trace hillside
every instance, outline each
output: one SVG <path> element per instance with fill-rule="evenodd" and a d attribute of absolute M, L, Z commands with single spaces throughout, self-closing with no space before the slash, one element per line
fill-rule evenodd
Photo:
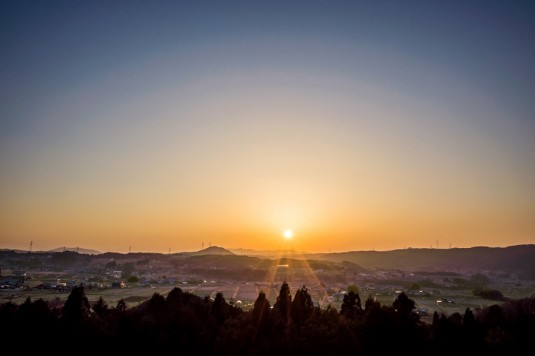
<path fill-rule="evenodd" d="M 535 245 L 519 245 L 502 248 L 480 247 L 444 249 L 409 249 L 386 251 L 352 251 L 340 253 L 302 254 L 282 256 L 249 256 L 245 254 L 236 254 L 224 248 L 217 246 L 212 246 L 196 252 L 184 252 L 172 254 L 167 254 L 140 252 L 127 254 L 113 253 L 105 253 L 101 254 L 96 250 L 69 248 L 61 248 L 50 251 L 30 254 L 16 252 L 12 250 L 1 251 L 0 261 L 12 258 L 19 260 L 25 260 L 31 256 L 33 263 L 42 258 L 46 265 L 46 256 L 50 256 L 51 260 L 62 260 L 68 257 L 70 262 L 83 261 L 87 258 L 100 259 L 111 259 L 130 262 L 140 260 L 147 260 L 178 263 L 185 265 L 193 264 L 225 266 L 240 266 L 245 264 L 254 268 L 264 269 L 279 264 L 285 264 L 291 260 L 294 267 L 330 270 L 334 267 L 325 265 L 318 266 L 317 262 L 325 262 L 337 264 L 343 263 L 352 270 L 359 271 L 374 269 L 437 272 L 435 271 L 466 272 L 495 271 L 514 272 L 523 278 L 535 278 Z"/>
<path fill-rule="evenodd" d="M 320 254 L 310 254 L 305 256 L 309 258 L 337 262 L 347 261 L 355 263 L 367 268 L 413 270 L 426 270 L 435 271 L 439 270 L 460 271 L 500 270 L 522 272 L 530 276 L 535 276 L 535 245 L 519 245 L 502 248 L 480 247 L 444 249 L 408 249 L 388 251 L 357 251 L 340 253 Z"/>
<path fill-rule="evenodd" d="M 222 255 L 226 256 L 235 255 L 235 254 L 228 250 L 224 248 L 217 246 L 212 246 L 205 249 L 196 252 L 188 253 L 188 254 L 192 256 L 211 255 Z"/>

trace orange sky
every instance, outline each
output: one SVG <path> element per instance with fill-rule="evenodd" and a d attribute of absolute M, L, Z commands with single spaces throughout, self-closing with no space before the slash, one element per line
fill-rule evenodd
<path fill-rule="evenodd" d="M 429 8 L 429 21 L 406 21 L 413 13 L 365 8 L 301 7 L 258 9 L 240 7 L 206 14 L 192 5 L 144 10 L 128 12 L 111 4 L 104 17 L 98 8 L 69 8 L 71 19 L 55 18 L 61 13 L 50 9 L 9 7 L 0 20 L 9 30 L 1 33 L 3 79 L 0 84 L 0 182 L 0 248 L 28 249 L 31 240 L 36 251 L 65 246 L 111 251 L 190 251 L 210 244 L 231 248 L 270 250 L 289 245 L 302 251 L 317 252 L 437 246 L 443 247 L 496 246 L 535 243 L 535 111 L 532 98 L 534 44 L 514 26 L 495 32 L 492 14 L 477 13 L 480 33 L 473 28 L 469 9 L 459 14 L 452 8 L 439 16 Z M 534 24 L 509 8 L 515 21 L 532 31 Z M 290 227 L 296 234 L 291 242 L 283 241 L 282 231 Z M 439 20 L 454 23 L 459 27 L 435 27 Z"/>

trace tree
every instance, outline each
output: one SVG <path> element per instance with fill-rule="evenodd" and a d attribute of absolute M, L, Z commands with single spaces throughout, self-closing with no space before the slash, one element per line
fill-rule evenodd
<path fill-rule="evenodd" d="M 293 301 L 291 304 L 291 314 L 292 318 L 295 322 L 300 323 L 307 319 L 312 312 L 314 307 L 312 299 L 306 287 L 303 284 L 302 288 L 297 290 L 294 297 Z"/>
<path fill-rule="evenodd" d="M 466 308 L 465 313 L 463 317 L 463 325 L 468 328 L 471 327 L 475 324 L 475 318 L 474 314 L 470 308 Z"/>
<path fill-rule="evenodd" d="M 349 285 L 347 288 L 347 292 L 352 292 L 358 295 L 360 292 L 359 287 L 356 285 Z"/>
<path fill-rule="evenodd" d="M 168 305 L 175 306 L 181 304 L 184 297 L 184 293 L 180 288 L 176 287 L 167 295 L 166 300 L 168 304 Z"/>
<path fill-rule="evenodd" d="M 89 316 L 90 310 L 90 305 L 88 300 L 85 295 L 84 286 L 77 286 L 72 289 L 70 294 L 68 298 L 63 307 L 61 316 L 62 320 L 69 324 L 79 324 L 83 321 Z"/>
<path fill-rule="evenodd" d="M 109 308 L 108 304 L 101 296 L 93 306 L 93 309 L 98 316 L 103 317 L 107 312 Z"/>
<path fill-rule="evenodd" d="M 417 283 L 412 283 L 408 288 L 408 290 L 414 291 L 416 290 L 420 290 L 421 288 L 419 284 Z"/>
<path fill-rule="evenodd" d="M 211 311 L 215 318 L 218 324 L 221 325 L 229 315 L 230 314 L 229 305 L 226 301 L 222 293 L 218 292 L 216 296 L 212 305 L 212 309 Z"/>
<path fill-rule="evenodd" d="M 252 315 L 253 319 L 257 325 L 261 324 L 268 318 L 270 309 L 270 304 L 264 292 L 261 290 L 256 300 L 252 311 Z"/>
<path fill-rule="evenodd" d="M 127 307 L 125 302 L 124 299 L 120 299 L 117 303 L 116 307 L 115 308 L 117 312 L 122 313 L 126 311 Z"/>
<path fill-rule="evenodd" d="M 491 305 L 487 310 L 485 315 L 483 317 L 484 322 L 492 327 L 494 327 L 498 326 L 502 324 L 504 320 L 504 315 L 502 307 L 498 305 Z"/>
<path fill-rule="evenodd" d="M 476 288 L 473 292 L 474 295 L 486 299 L 498 301 L 505 301 L 506 299 L 500 291 L 495 289 Z"/>
<path fill-rule="evenodd" d="M 282 317 L 283 321 L 288 322 L 290 317 L 290 312 L 292 299 L 289 287 L 285 280 L 282 285 L 278 296 L 273 308 L 278 314 Z"/>
<path fill-rule="evenodd" d="M 362 309 L 360 296 L 352 291 L 345 294 L 343 300 L 340 313 L 341 314 L 349 318 L 354 318 L 362 312 Z"/>
<path fill-rule="evenodd" d="M 152 297 L 149 300 L 147 304 L 147 312 L 153 314 L 153 315 L 160 314 L 164 313 L 167 309 L 167 305 L 166 301 L 164 297 L 158 293 L 154 293 Z"/>
<path fill-rule="evenodd" d="M 129 276 L 127 280 L 127 282 L 132 283 L 137 283 L 139 282 L 139 278 L 136 276 Z"/>
<path fill-rule="evenodd" d="M 402 292 L 398 296 L 394 301 L 392 305 L 395 310 L 402 316 L 409 316 L 416 307 L 415 306 L 415 302 L 409 298 L 408 298 L 406 294 Z"/>
<path fill-rule="evenodd" d="M 365 303 L 365 312 L 368 313 L 376 309 L 380 309 L 381 307 L 380 303 L 374 299 L 371 295 L 369 295 Z"/>

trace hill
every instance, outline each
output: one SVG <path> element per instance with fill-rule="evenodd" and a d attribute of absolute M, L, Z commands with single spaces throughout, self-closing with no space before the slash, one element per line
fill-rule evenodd
<path fill-rule="evenodd" d="M 409 249 L 386 251 L 353 251 L 338 253 L 300 254 L 285 254 L 267 256 L 251 255 L 243 253 L 236 254 L 224 248 L 217 246 L 212 246 L 196 252 L 184 252 L 173 254 L 147 253 L 143 252 L 126 254 L 112 253 L 106 253 L 100 254 L 98 251 L 80 248 L 60 248 L 45 252 L 36 252 L 31 255 L 33 259 L 41 255 L 64 255 L 64 251 L 101 259 L 130 260 L 150 259 L 151 260 L 180 262 L 186 265 L 203 260 L 208 264 L 207 258 L 211 258 L 209 263 L 214 263 L 228 266 L 246 264 L 255 268 L 268 268 L 274 264 L 283 264 L 281 260 L 292 260 L 292 266 L 301 266 L 300 260 L 308 261 L 311 268 L 327 270 L 332 268 L 327 266 L 315 267 L 313 261 L 320 261 L 338 264 L 345 263 L 353 270 L 373 269 L 414 271 L 472 273 L 483 271 L 501 271 L 518 273 L 519 277 L 528 279 L 535 278 L 535 245 L 518 245 L 502 248 L 484 247 L 442 249 Z M 12 250 L 5 250 L 0 252 L 1 258 L 13 258 L 24 259 L 27 253 L 18 253 Z M 76 256 L 71 259 L 77 260 Z"/>
<path fill-rule="evenodd" d="M 226 256 L 235 255 L 234 253 L 224 248 L 216 246 L 212 246 L 205 249 L 196 252 L 188 253 L 188 254 L 192 256 L 213 255 L 222 255 Z"/>
<path fill-rule="evenodd" d="M 260 250 L 237 248 L 232 249 L 228 249 L 233 253 L 238 255 L 253 256 L 268 258 L 279 258 L 282 256 L 299 258 L 308 253 L 304 251 L 286 250 Z"/>
<path fill-rule="evenodd" d="M 388 251 L 356 251 L 340 253 L 320 254 L 310 254 L 305 256 L 306 258 L 324 260 L 335 262 L 348 261 L 367 268 L 413 270 L 422 270 L 435 271 L 439 270 L 456 271 L 468 271 L 497 270 L 522 272 L 530 276 L 535 276 L 535 245 L 518 245 L 502 248 L 484 247 L 441 249 L 408 249 Z"/>
<path fill-rule="evenodd" d="M 61 247 L 54 249 L 47 251 L 48 252 L 60 252 L 69 251 L 76 252 L 80 254 L 98 255 L 102 253 L 102 252 L 95 250 L 82 248 L 76 247 Z"/>

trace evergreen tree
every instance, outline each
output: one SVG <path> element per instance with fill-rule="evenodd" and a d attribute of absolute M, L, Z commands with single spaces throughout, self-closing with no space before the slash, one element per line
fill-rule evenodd
<path fill-rule="evenodd" d="M 407 317 L 411 315 L 412 311 L 416 308 L 415 303 L 414 301 L 409 298 L 408 297 L 404 292 L 401 292 L 394 301 L 392 305 L 395 310 L 403 317 Z"/>
<path fill-rule="evenodd" d="M 466 308 L 463 318 L 463 324 L 465 328 L 472 328 L 475 323 L 475 317 L 473 313 L 470 308 Z"/>
<path fill-rule="evenodd" d="M 257 325 L 264 323 L 268 320 L 270 309 L 270 304 L 264 292 L 261 290 L 254 304 L 254 307 L 252 311 L 252 317 Z"/>
<path fill-rule="evenodd" d="M 212 309 L 211 312 L 214 317 L 215 317 L 216 321 L 220 326 L 230 314 L 229 305 L 226 301 L 222 293 L 218 292 L 216 296 L 212 305 Z"/>
<path fill-rule="evenodd" d="M 312 312 L 314 307 L 312 299 L 306 287 L 303 284 L 302 288 L 297 290 L 294 297 L 293 301 L 291 304 L 291 314 L 292 318 L 295 322 L 300 323 L 307 319 Z"/>
<path fill-rule="evenodd" d="M 90 305 L 85 295 L 85 291 L 83 286 L 77 286 L 72 289 L 70 294 L 62 309 L 62 313 L 61 317 L 63 321 L 69 324 L 78 325 L 84 321 L 89 316 L 90 312 Z"/>
<path fill-rule="evenodd" d="M 166 302 L 171 306 L 175 307 L 183 302 L 184 296 L 185 298 L 184 293 L 180 288 L 176 287 L 167 295 Z"/>
<path fill-rule="evenodd" d="M 361 314 L 362 310 L 361 301 L 360 296 L 352 291 L 350 291 L 344 295 L 343 302 L 341 306 L 340 314 L 352 319 Z"/>
<path fill-rule="evenodd" d="M 366 314 L 368 314 L 372 311 L 378 309 L 382 308 L 381 307 L 380 303 L 374 299 L 371 295 L 369 295 L 365 303 L 365 310 Z"/>
<path fill-rule="evenodd" d="M 105 316 L 109 309 L 108 303 L 101 297 L 99 297 L 99 298 L 95 304 L 93 305 L 93 309 L 98 316 L 103 317 Z"/>
<path fill-rule="evenodd" d="M 292 300 L 289 287 L 285 280 L 282 285 L 278 296 L 273 308 L 274 311 L 277 312 L 284 322 L 288 322 L 290 317 L 290 313 Z"/>
<path fill-rule="evenodd" d="M 117 303 L 115 310 L 120 313 L 124 313 L 126 311 L 127 307 L 125 302 L 124 299 L 120 299 Z"/>
<path fill-rule="evenodd" d="M 166 301 L 164 297 L 158 293 L 154 293 L 152 297 L 149 300 L 147 304 L 147 312 L 154 315 L 156 314 L 160 314 L 165 313 L 167 309 L 167 305 Z"/>

